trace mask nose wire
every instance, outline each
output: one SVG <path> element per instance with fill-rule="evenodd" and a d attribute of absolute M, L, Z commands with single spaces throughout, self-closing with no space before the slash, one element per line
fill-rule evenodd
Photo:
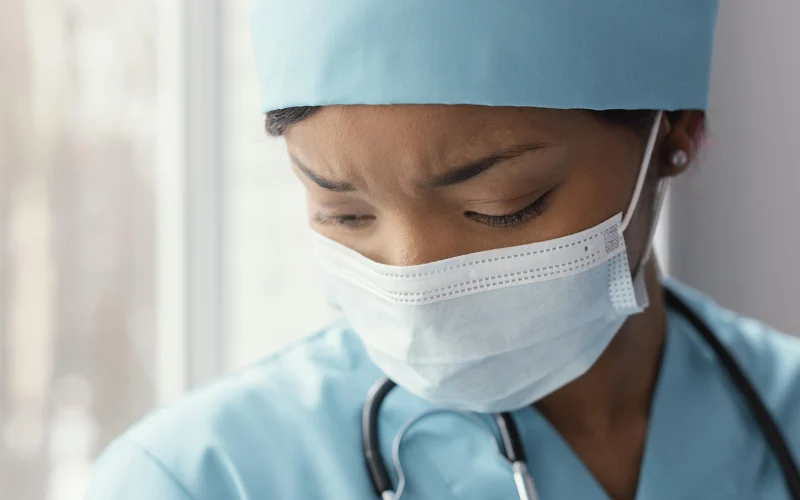
<path fill-rule="evenodd" d="M 635 188 L 630 202 L 622 221 L 619 231 L 621 235 L 627 228 L 631 220 L 639 201 L 648 170 L 653 154 L 660 129 L 663 115 L 663 111 L 658 111 L 653 125 L 651 131 L 640 168 Z"/>

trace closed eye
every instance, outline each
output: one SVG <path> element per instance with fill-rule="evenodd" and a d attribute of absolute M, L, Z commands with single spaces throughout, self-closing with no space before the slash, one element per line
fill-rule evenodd
<path fill-rule="evenodd" d="M 352 229 L 358 229 L 367 225 L 375 219 L 375 217 L 370 215 L 357 215 L 353 214 L 335 215 L 327 215 L 322 213 L 318 213 L 313 215 L 313 222 L 326 226 L 341 226 Z"/>
<path fill-rule="evenodd" d="M 516 212 L 505 215 L 489 215 L 471 211 L 464 212 L 465 216 L 480 223 L 495 227 L 503 227 L 508 228 L 520 225 L 530 221 L 542 214 L 548 207 L 548 199 L 551 192 L 547 192 L 530 205 Z"/>

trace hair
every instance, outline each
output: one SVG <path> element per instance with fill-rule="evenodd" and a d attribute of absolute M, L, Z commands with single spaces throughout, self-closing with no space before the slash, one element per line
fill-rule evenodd
<path fill-rule="evenodd" d="M 636 133 L 646 140 L 649 135 L 657 110 L 585 110 L 607 123 L 628 129 Z M 273 111 L 267 113 L 265 127 L 268 134 L 272 136 L 282 136 L 290 126 L 302 121 L 322 108 L 321 106 L 300 106 L 286 108 Z M 702 145 L 705 132 L 705 124 L 701 121 L 695 139 L 698 145 Z M 674 116 L 677 112 L 669 112 L 667 116 Z"/>
<path fill-rule="evenodd" d="M 319 110 L 322 106 L 301 106 L 299 107 L 291 107 L 268 112 L 266 115 L 266 130 L 269 135 L 274 136 L 282 136 L 285 132 L 287 128 L 305 119 Z"/>
<path fill-rule="evenodd" d="M 648 133 L 656 113 L 652 110 L 610 110 L 600 111 L 588 110 L 610 124 L 632 129 L 638 132 Z M 322 108 L 321 106 L 300 106 L 286 108 L 273 111 L 267 113 L 265 127 L 268 134 L 272 136 L 282 136 L 289 127 L 304 120 Z"/>

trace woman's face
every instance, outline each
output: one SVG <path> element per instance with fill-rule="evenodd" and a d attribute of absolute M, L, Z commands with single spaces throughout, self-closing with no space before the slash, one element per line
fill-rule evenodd
<path fill-rule="evenodd" d="M 390 106 L 329 106 L 287 130 L 286 140 L 295 171 L 308 190 L 309 213 L 314 229 L 378 262 L 399 266 L 422 264 L 474 252 L 553 239 L 588 229 L 628 209 L 644 152 L 646 138 L 632 129 L 611 125 L 586 111 L 435 105 L 398 105 Z M 639 262 L 649 237 L 655 190 L 668 126 L 664 126 L 635 216 L 625 235 L 632 264 Z"/>

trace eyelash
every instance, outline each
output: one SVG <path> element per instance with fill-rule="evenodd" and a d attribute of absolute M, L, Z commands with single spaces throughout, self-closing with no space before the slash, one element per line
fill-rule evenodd
<path fill-rule="evenodd" d="M 329 216 L 322 214 L 316 214 L 314 217 L 314 222 L 322 225 L 333 226 L 344 226 L 350 229 L 359 229 L 375 218 L 374 216 L 347 215 L 333 216 Z"/>
<path fill-rule="evenodd" d="M 547 193 L 530 205 L 512 214 L 497 216 L 482 214 L 470 211 L 466 212 L 464 215 L 477 222 L 481 223 L 494 227 L 502 227 L 507 228 L 516 226 L 532 220 L 542 214 L 548 207 L 548 198 L 550 193 Z M 350 229 L 358 229 L 363 227 L 376 218 L 372 216 L 348 215 L 333 216 L 329 216 L 322 214 L 316 214 L 313 221 L 321 225 L 340 226 L 344 226 Z"/>
<path fill-rule="evenodd" d="M 474 212 L 465 212 L 465 215 L 478 222 L 494 227 L 502 227 L 507 228 L 516 226 L 532 220 L 542 214 L 548 207 L 548 198 L 550 193 L 547 193 L 539 198 L 532 204 L 514 213 L 506 215 L 498 216 L 487 215 Z"/>

